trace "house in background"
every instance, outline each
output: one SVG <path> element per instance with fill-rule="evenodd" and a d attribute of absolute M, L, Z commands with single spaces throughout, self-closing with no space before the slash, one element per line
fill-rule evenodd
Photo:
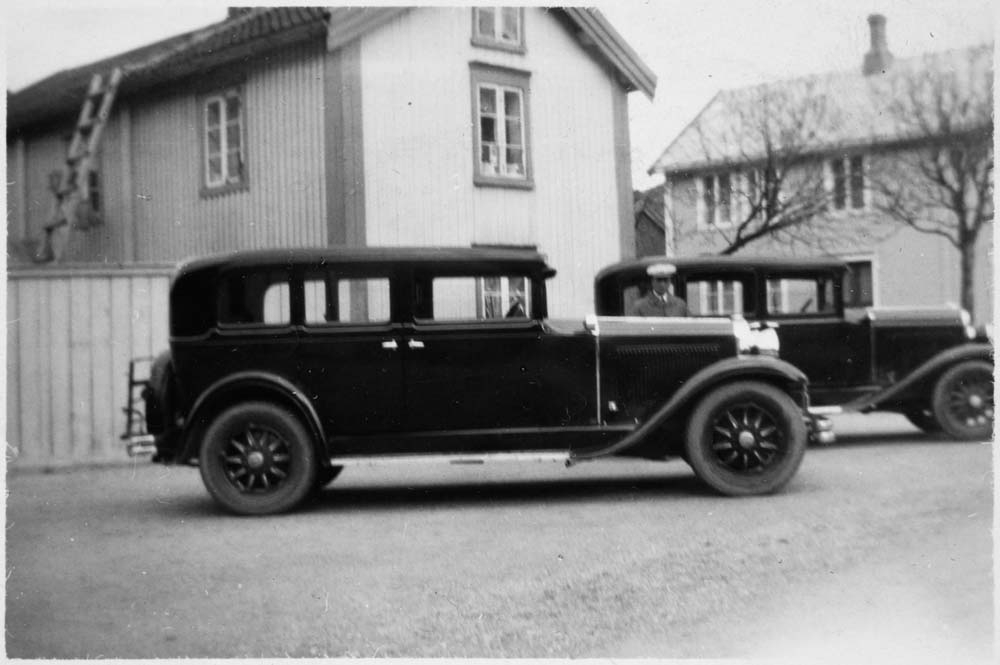
<path fill-rule="evenodd" d="M 649 170 L 664 175 L 663 198 L 666 253 L 673 255 L 715 254 L 729 247 L 735 226 L 750 215 L 750 202 L 759 200 L 765 152 L 747 139 L 748 117 L 761 124 L 763 104 L 801 104 L 801 111 L 768 137 L 776 142 L 798 132 L 794 170 L 787 180 L 797 196 L 810 186 L 808 173 L 813 173 L 821 190 L 812 200 L 802 198 L 802 210 L 812 204 L 823 235 L 779 239 L 766 236 L 739 249 L 742 254 L 826 255 L 839 257 L 849 262 L 848 306 L 929 306 L 960 303 L 960 253 L 945 238 L 896 224 L 886 212 L 886 192 L 874 185 L 877 174 L 888 173 L 940 137 L 931 132 L 920 134 L 899 122 L 890 110 L 901 77 L 920 78 L 927 67 L 962 72 L 966 81 L 992 81 L 993 46 L 982 46 L 902 60 L 893 58 L 886 44 L 884 16 L 870 16 L 872 48 L 857 71 L 826 74 L 719 92 L 665 150 Z M 992 322 L 992 224 L 987 222 L 977 240 L 974 283 L 977 321 Z M 991 101 L 991 90 L 977 91 Z"/>
<path fill-rule="evenodd" d="M 578 317 L 592 308 L 593 277 L 600 267 L 635 253 L 627 97 L 632 90 L 653 96 L 656 78 L 599 12 L 577 8 L 278 8 L 234 10 L 220 23 L 50 77 L 9 96 L 7 125 L 9 298 L 11 326 L 8 341 L 8 439 L 20 464 L 49 464 L 119 457 L 114 435 L 121 431 L 127 359 L 165 348 L 169 268 L 190 256 L 241 249 L 292 246 L 433 246 L 508 245 L 537 247 L 559 271 L 549 288 L 550 315 Z M 104 133 L 93 182 L 101 223 L 87 231 L 72 231 L 62 263 L 36 266 L 11 249 L 41 236 L 53 210 L 49 174 L 60 167 L 92 73 L 108 74 L 116 66 L 125 74 Z"/>
<path fill-rule="evenodd" d="M 659 185 L 648 190 L 634 192 L 635 237 L 636 257 L 665 254 L 666 240 L 663 197 L 663 186 Z"/>

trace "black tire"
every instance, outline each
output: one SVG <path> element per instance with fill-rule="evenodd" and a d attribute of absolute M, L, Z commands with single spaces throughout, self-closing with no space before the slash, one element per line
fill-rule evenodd
<path fill-rule="evenodd" d="M 932 402 L 934 415 L 944 432 L 956 440 L 980 440 L 984 441 L 992 439 L 994 421 L 993 368 L 989 362 L 974 360 L 959 363 L 944 372 L 938 380 L 934 388 Z"/>
<path fill-rule="evenodd" d="M 808 433 L 803 414 L 791 397 L 771 385 L 748 381 L 725 385 L 712 391 L 697 404 L 688 421 L 686 443 L 687 461 L 701 480 L 720 493 L 731 496 L 741 496 L 771 493 L 781 489 L 794 475 L 801 463 L 807 446 Z"/>
<path fill-rule="evenodd" d="M 284 512 L 296 506 L 306 497 L 316 480 L 318 466 L 311 438 L 300 421 L 286 410 L 268 402 L 248 402 L 230 408 L 220 414 L 207 429 L 199 454 L 199 463 L 202 479 L 210 495 L 221 505 L 232 512 L 243 515 L 263 515 Z"/>
<path fill-rule="evenodd" d="M 912 407 L 903 411 L 903 415 L 916 427 L 926 433 L 937 433 L 941 431 L 941 426 L 935 418 L 932 412 L 926 408 L 916 407 Z"/>
<path fill-rule="evenodd" d="M 150 367 L 150 373 L 147 387 L 143 394 L 145 406 L 146 431 L 155 435 L 161 434 L 173 429 L 174 403 L 174 375 L 170 351 L 165 351 L 157 356 Z"/>

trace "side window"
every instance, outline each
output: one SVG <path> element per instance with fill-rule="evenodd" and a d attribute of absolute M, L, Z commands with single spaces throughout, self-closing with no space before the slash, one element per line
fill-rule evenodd
<path fill-rule="evenodd" d="M 767 280 L 767 298 L 768 312 L 773 315 L 820 315 L 834 312 L 833 281 L 826 278 L 772 278 Z"/>
<path fill-rule="evenodd" d="M 201 98 L 200 106 L 202 138 L 202 196 L 245 188 L 248 183 L 248 171 L 245 146 L 246 124 L 242 87 L 235 87 Z"/>
<path fill-rule="evenodd" d="M 437 277 L 432 280 L 429 308 L 424 308 L 425 318 L 435 321 L 459 321 L 524 320 L 530 318 L 531 306 L 531 280 L 525 276 L 463 276 L 459 277 Z"/>
<path fill-rule="evenodd" d="M 219 305 L 218 320 L 220 324 L 237 326 L 246 325 L 256 326 L 263 325 L 281 326 L 290 324 L 290 291 L 288 274 L 284 271 L 238 272 L 226 274 L 222 280 L 218 301 Z"/>
<path fill-rule="evenodd" d="M 330 275 L 307 277 L 304 282 L 305 323 L 311 325 L 358 323 L 382 323 L 390 321 L 390 291 L 388 278 L 348 278 Z"/>
<path fill-rule="evenodd" d="M 744 298 L 745 288 L 742 281 L 731 279 L 696 278 L 687 280 L 686 293 L 686 299 L 690 316 L 728 316 L 734 314 L 744 314 Z"/>
<path fill-rule="evenodd" d="M 872 261 L 856 261 L 848 263 L 848 269 L 844 279 L 844 306 L 857 308 L 864 307 L 869 307 L 873 305 Z"/>

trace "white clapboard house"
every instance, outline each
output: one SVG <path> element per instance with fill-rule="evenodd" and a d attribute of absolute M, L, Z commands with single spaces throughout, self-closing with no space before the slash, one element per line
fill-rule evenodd
<path fill-rule="evenodd" d="M 628 95 L 635 90 L 652 97 L 656 78 L 599 12 L 580 8 L 280 8 L 234 9 L 217 24 L 52 76 L 7 96 L 8 298 L 7 426 L 8 458 L 14 466 L 55 465 L 123 458 L 117 436 L 122 431 L 128 360 L 166 348 L 168 275 L 178 261 L 198 255 L 248 248 L 295 246 L 532 246 L 545 253 L 559 272 L 549 288 L 551 315 L 581 317 L 592 308 L 592 278 L 601 267 L 634 253 L 633 204 L 629 160 Z M 68 155 L 76 165 L 74 195 L 85 190 L 86 217 L 52 229 L 60 178 Z M 117 69 L 121 76 L 113 97 L 97 89 L 86 123 L 80 117 L 94 73 L 106 84 Z M 47 239 L 58 239 L 54 252 L 39 253 Z"/>

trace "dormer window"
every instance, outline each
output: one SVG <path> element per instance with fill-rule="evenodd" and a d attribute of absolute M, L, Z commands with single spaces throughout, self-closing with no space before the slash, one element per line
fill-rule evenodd
<path fill-rule="evenodd" d="M 478 7 L 473 9 L 473 32 L 472 41 L 473 45 L 488 48 L 495 48 L 523 53 L 525 49 L 523 24 L 524 12 L 523 8 L 513 7 Z"/>

